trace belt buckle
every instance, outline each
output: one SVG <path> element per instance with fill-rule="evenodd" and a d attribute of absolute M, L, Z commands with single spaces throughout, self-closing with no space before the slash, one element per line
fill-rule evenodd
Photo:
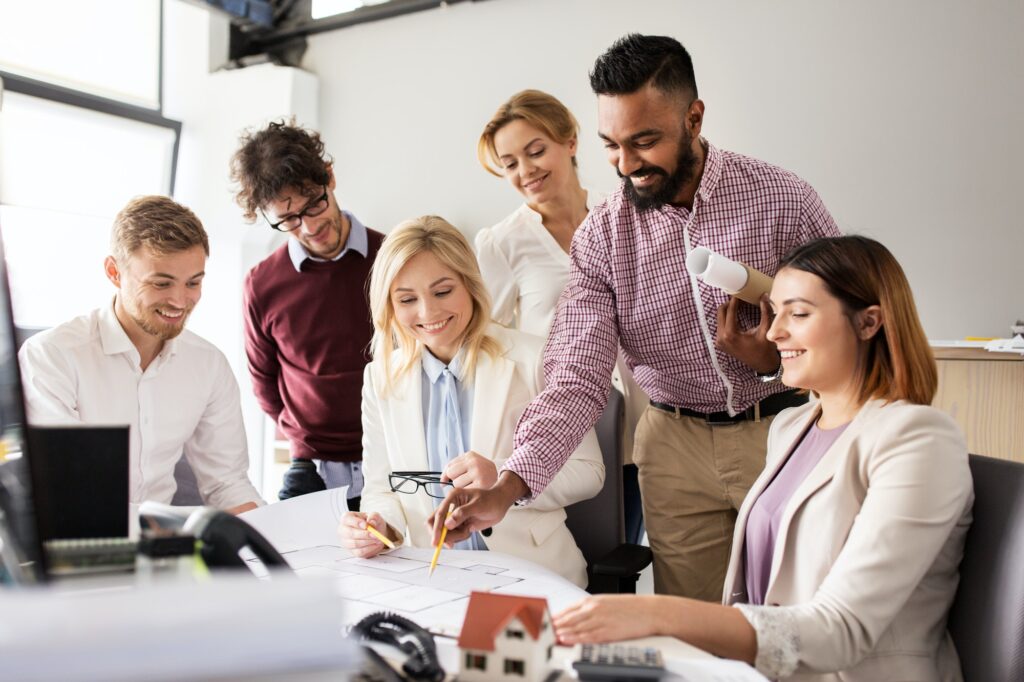
<path fill-rule="evenodd" d="M 736 423 L 742 419 L 740 414 L 733 418 L 729 418 L 726 411 L 726 418 L 723 420 L 716 417 L 717 414 L 723 414 L 721 413 L 709 413 L 705 415 L 705 423 L 709 426 L 718 426 L 731 425 Z"/>

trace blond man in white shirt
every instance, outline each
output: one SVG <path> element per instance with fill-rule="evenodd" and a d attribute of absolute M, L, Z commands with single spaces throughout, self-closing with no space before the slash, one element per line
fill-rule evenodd
<path fill-rule="evenodd" d="M 111 237 L 111 253 L 104 262 L 106 275 L 117 289 L 112 303 L 28 339 L 19 354 L 30 424 L 128 424 L 130 428 L 130 501 L 137 504 L 147 500 L 169 503 L 175 492 L 174 468 L 183 453 L 195 473 L 203 502 L 238 514 L 264 503 L 248 478 L 248 454 L 237 383 L 223 354 L 210 343 L 184 329 L 187 318 L 199 300 L 209 248 L 206 232 L 193 212 L 166 197 L 148 196 L 134 199 L 116 216 Z"/>

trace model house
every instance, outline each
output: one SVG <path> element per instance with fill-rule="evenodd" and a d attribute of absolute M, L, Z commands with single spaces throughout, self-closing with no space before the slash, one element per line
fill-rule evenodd
<path fill-rule="evenodd" d="M 555 639 L 545 599 L 541 598 L 478 592 L 472 592 L 458 643 L 461 651 L 459 681 L 503 681 L 508 680 L 538 682 L 545 679 L 549 671 L 549 664 Z"/>

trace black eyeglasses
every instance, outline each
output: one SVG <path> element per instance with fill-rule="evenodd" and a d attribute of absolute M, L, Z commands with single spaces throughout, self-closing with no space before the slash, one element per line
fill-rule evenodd
<path fill-rule="evenodd" d="M 321 196 L 309 204 L 299 212 L 291 215 L 276 223 L 271 222 L 269 218 L 261 210 L 261 214 L 272 229 L 283 232 L 288 232 L 293 231 L 299 227 L 305 217 L 316 217 L 322 214 L 327 208 L 329 204 L 327 186 L 322 186 L 323 192 Z"/>
<path fill-rule="evenodd" d="M 451 481 L 441 482 L 441 472 L 421 471 L 394 471 L 389 476 L 391 491 L 406 494 L 415 494 L 422 487 L 428 496 L 438 499 L 443 499 L 446 494 L 446 488 L 453 485 Z"/>

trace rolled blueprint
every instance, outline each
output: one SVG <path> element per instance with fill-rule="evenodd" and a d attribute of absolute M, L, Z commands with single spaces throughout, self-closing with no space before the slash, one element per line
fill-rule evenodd
<path fill-rule="evenodd" d="M 687 269 L 694 275 L 710 285 L 717 287 L 729 294 L 754 305 L 759 305 L 761 296 L 770 291 L 774 279 L 747 265 L 729 259 L 704 247 L 696 247 L 687 255 L 686 262 Z"/>

